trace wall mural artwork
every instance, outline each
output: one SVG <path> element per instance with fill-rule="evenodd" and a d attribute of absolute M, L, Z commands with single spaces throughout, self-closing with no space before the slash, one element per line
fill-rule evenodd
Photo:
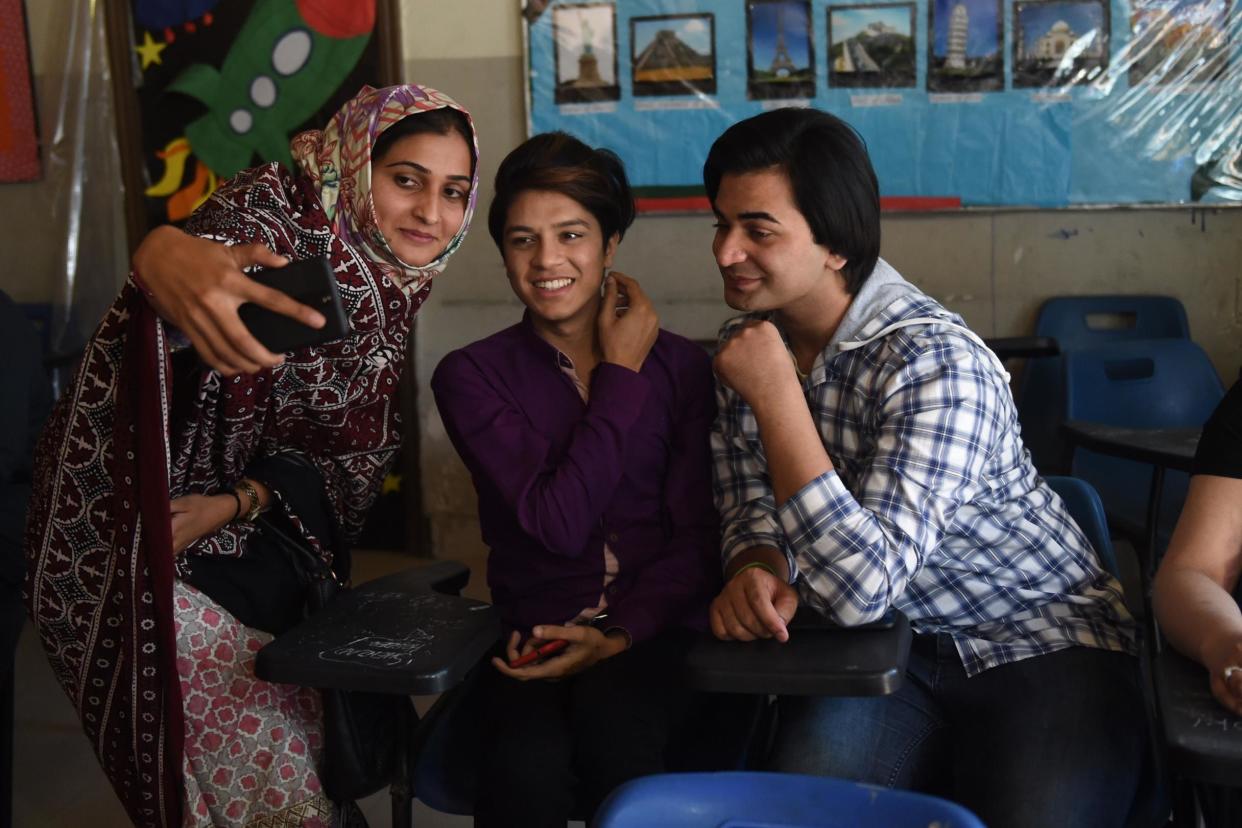
<path fill-rule="evenodd" d="M 273 161 L 290 164 L 289 139 L 300 130 L 319 126 L 365 83 L 381 83 L 377 43 L 372 36 L 376 21 L 376 0 L 133 0 L 131 11 L 141 129 L 146 178 L 147 225 L 182 221 L 211 194 L 221 181 L 254 164 Z"/>
<path fill-rule="evenodd" d="M 884 209 L 920 210 L 986 206 L 1061 207 L 1072 205 L 1242 203 L 1242 0 L 612 0 L 522 0 L 526 36 L 528 131 L 560 130 L 620 153 L 645 211 L 704 210 L 701 169 L 711 142 L 732 123 L 777 106 L 814 106 L 846 119 L 865 139 L 877 172 Z"/>

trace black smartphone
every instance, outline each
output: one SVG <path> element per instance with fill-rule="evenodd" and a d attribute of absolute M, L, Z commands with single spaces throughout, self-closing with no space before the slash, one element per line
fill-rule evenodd
<path fill-rule="evenodd" d="M 271 352 L 279 354 L 340 339 L 348 334 L 349 326 L 330 262 L 326 257 L 292 261 L 282 268 L 266 269 L 251 275 L 254 280 L 266 286 L 282 291 L 298 301 L 322 313 L 326 320 L 325 326 L 315 329 L 292 318 L 252 303 L 244 303 L 238 310 L 240 318 L 253 335 Z"/>

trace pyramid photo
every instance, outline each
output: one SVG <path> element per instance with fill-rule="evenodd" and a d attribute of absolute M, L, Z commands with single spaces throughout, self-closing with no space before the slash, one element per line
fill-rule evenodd
<path fill-rule="evenodd" d="M 635 95 L 681 95 L 714 94 L 716 90 L 714 46 L 714 16 L 710 14 L 631 18 L 632 74 Z"/>

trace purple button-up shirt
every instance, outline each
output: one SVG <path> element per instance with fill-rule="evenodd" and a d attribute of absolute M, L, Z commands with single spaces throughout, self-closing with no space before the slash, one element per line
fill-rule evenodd
<path fill-rule="evenodd" d="M 609 628 L 622 627 L 637 643 L 674 626 L 706 627 L 706 607 L 719 587 L 719 528 L 712 497 L 709 431 L 716 411 L 710 362 L 702 347 L 662 330 L 640 372 L 601 362 L 591 375 L 587 402 L 562 367 L 568 359 L 536 334 L 527 317 L 521 323 L 447 355 L 433 375 L 432 387 L 446 430 L 471 473 L 478 497 L 483 540 L 489 546 L 488 584 L 506 625 L 527 634 L 534 624 L 564 624 L 586 609 L 606 604 Z M 615 557 L 616 577 L 605 579 L 605 544 Z"/>

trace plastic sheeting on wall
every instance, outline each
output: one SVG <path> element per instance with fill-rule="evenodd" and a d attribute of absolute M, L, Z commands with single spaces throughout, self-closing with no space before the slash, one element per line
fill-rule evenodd
<path fill-rule="evenodd" d="M 124 282 L 128 271 L 128 253 L 123 204 L 124 193 L 116 136 L 113 100 L 106 42 L 102 1 L 64 3 L 53 18 L 45 47 L 53 54 L 65 56 L 63 82 L 53 106 L 41 105 L 41 117 L 47 120 L 45 151 L 46 177 L 50 190 L 51 213 L 48 231 L 58 236 L 56 272 L 50 345 L 54 354 L 72 353 L 85 342 Z"/>
<path fill-rule="evenodd" d="M 712 140 L 729 124 L 774 106 L 815 106 L 841 116 L 859 130 L 869 146 L 884 195 L 914 207 L 957 205 L 1054 207 L 1080 204 L 1242 202 L 1239 155 L 1242 142 L 1242 8 L 1229 0 L 738 0 L 727 3 L 694 0 L 526 1 L 530 131 L 562 129 L 620 153 L 635 183 L 655 207 L 701 191 L 701 166 Z"/>
<path fill-rule="evenodd" d="M 1134 35 L 1114 59 L 1109 69 L 1087 87 L 1097 96 L 1097 104 L 1086 116 L 1106 122 L 1114 135 L 1108 144 L 1113 154 L 1131 153 L 1147 159 L 1191 169 L 1188 200 L 1207 203 L 1242 203 L 1242 9 L 1223 0 L 1194 3 L 1136 0 L 1132 14 Z"/>

